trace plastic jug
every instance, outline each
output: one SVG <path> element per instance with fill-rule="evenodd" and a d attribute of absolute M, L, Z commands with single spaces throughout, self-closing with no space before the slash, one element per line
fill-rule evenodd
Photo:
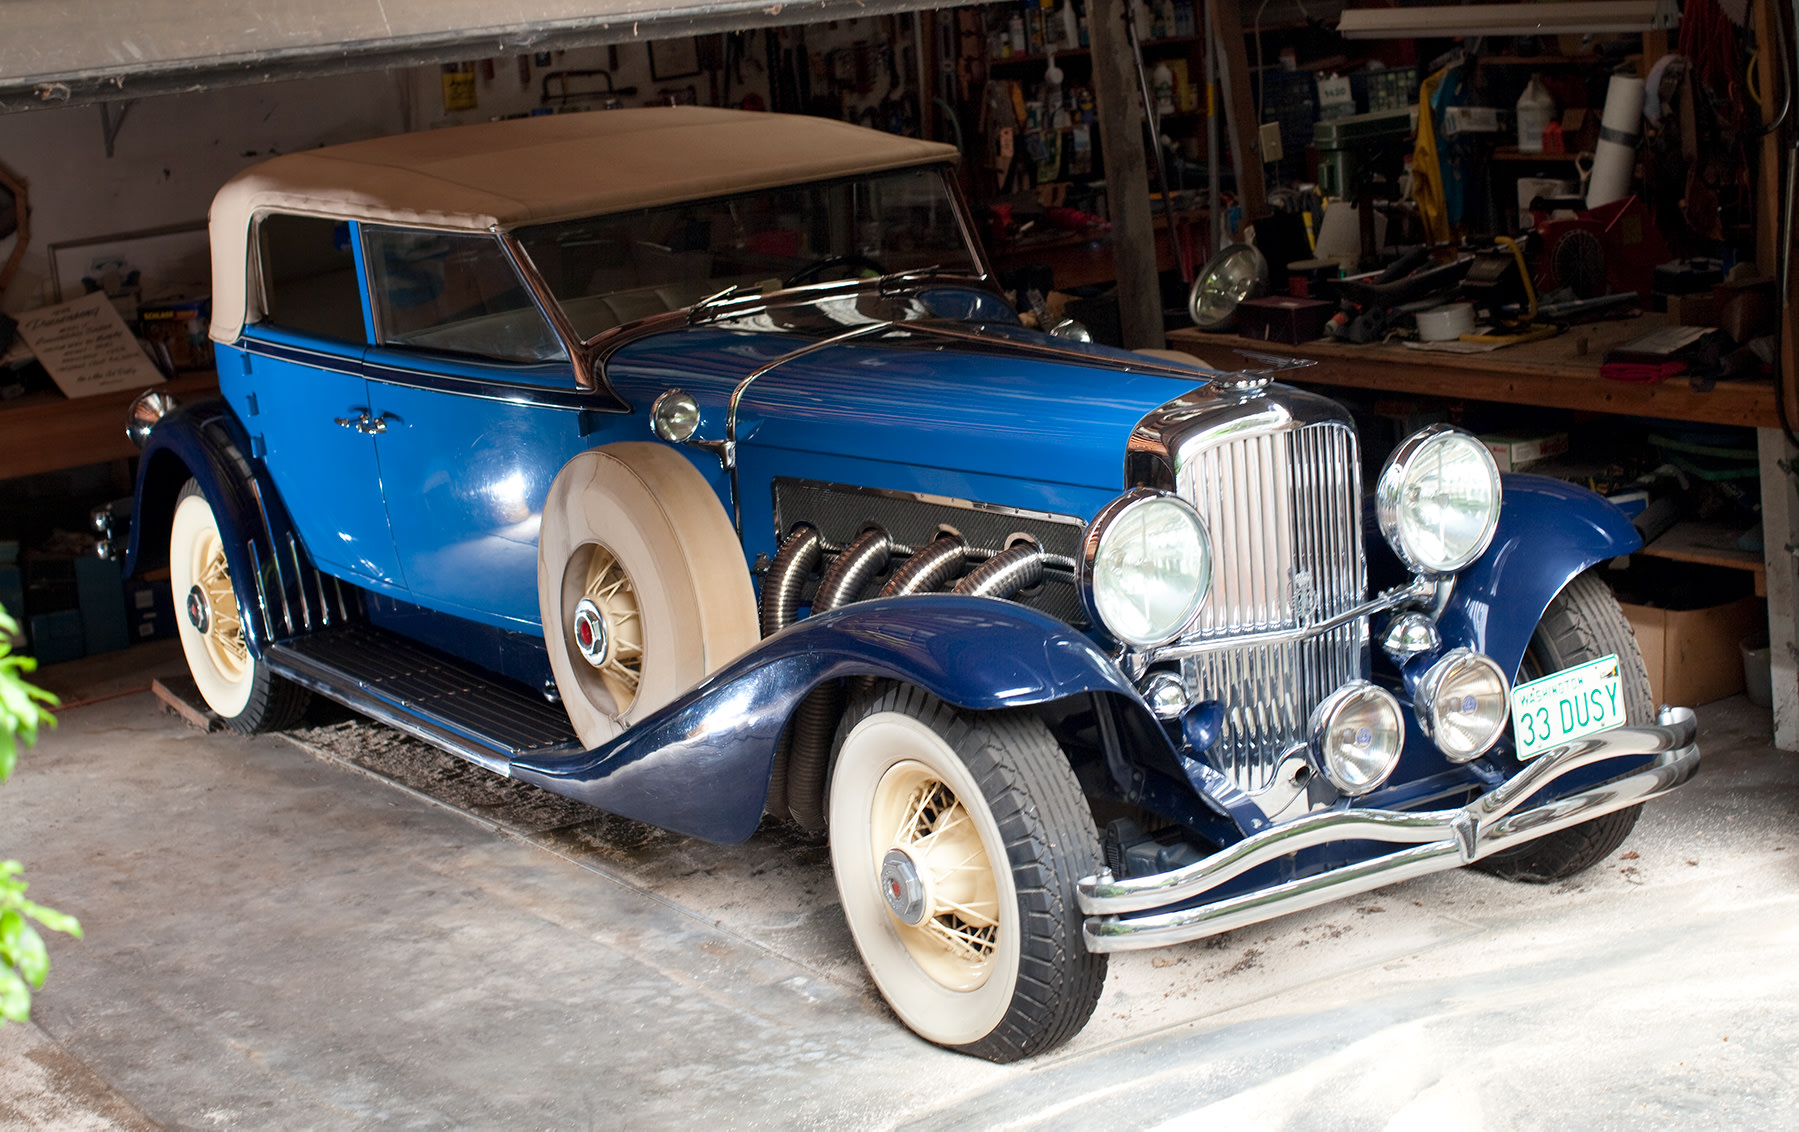
<path fill-rule="evenodd" d="M 1519 151 L 1525 153 L 1541 153 L 1543 149 L 1543 132 L 1554 117 L 1556 108 L 1554 100 L 1537 76 L 1533 76 L 1516 103 L 1516 118 Z"/>

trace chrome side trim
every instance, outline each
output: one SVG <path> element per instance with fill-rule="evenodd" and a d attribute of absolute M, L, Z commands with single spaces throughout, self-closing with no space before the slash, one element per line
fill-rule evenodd
<path fill-rule="evenodd" d="M 1116 880 L 1108 874 L 1085 878 L 1076 885 L 1079 904 L 1088 917 L 1083 932 L 1089 950 L 1100 952 L 1135 950 L 1191 941 L 1422 875 L 1459 866 L 1522 843 L 1663 794 L 1687 781 L 1699 766 L 1695 718 L 1690 708 L 1665 708 L 1656 725 L 1619 727 L 1545 752 L 1506 783 L 1459 809 L 1415 813 L 1345 810 L 1316 813 L 1251 836 L 1192 865 L 1153 876 Z M 1196 907 L 1164 912 L 1153 910 L 1199 898 L 1244 873 L 1302 849 L 1346 841 L 1374 841 L 1407 846 L 1399 851 Z M 1525 810 L 1518 806 L 1568 773 L 1615 757 L 1654 755 L 1649 765 L 1578 793 Z"/>
<path fill-rule="evenodd" d="M 595 391 L 502 381 L 409 369 L 378 362 L 364 362 L 364 376 L 369 382 L 396 387 L 449 394 L 528 407 L 568 410 L 592 409 L 607 412 L 618 411 L 596 397 Z"/>
<path fill-rule="evenodd" d="M 761 377 L 788 362 L 836 345 L 877 334 L 894 324 L 881 322 L 864 325 L 824 339 L 814 341 L 780 356 L 752 371 L 736 384 L 729 399 L 726 420 L 726 434 L 721 459 L 730 477 L 734 531 L 742 538 L 741 502 L 736 455 L 738 414 L 741 402 L 751 385 Z"/>

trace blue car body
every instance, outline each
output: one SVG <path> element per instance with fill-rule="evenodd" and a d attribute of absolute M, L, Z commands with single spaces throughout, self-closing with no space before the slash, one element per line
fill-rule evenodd
<path fill-rule="evenodd" d="M 294 213 L 316 256 L 342 255 L 357 307 L 321 308 L 312 329 L 286 314 L 296 282 L 272 275 L 215 328 L 222 399 L 166 411 L 147 434 L 127 566 L 136 572 L 170 561 L 170 522 L 190 478 L 210 505 L 240 607 L 247 661 L 501 772 L 623 815 L 710 840 L 740 842 L 785 806 L 777 785 L 804 704 L 883 681 L 914 686 L 966 713 L 1033 713 L 1055 734 L 1088 797 L 1155 815 L 1166 824 L 1156 868 L 1083 878 L 1078 895 L 1093 951 L 1175 943 L 1509 847 L 1671 789 L 1697 766 L 1690 715 L 1676 710 L 1521 761 L 1508 730 L 1473 757 L 1450 758 L 1417 723 L 1444 665 L 1472 653 L 1513 681 L 1550 603 L 1583 571 L 1640 545 L 1628 520 L 1593 493 L 1540 477 L 1509 475 L 1486 549 L 1451 573 L 1404 565 L 1360 494 L 1359 452 L 1345 413 L 1321 398 L 1253 373 L 1228 373 L 1050 337 L 1024 327 L 987 280 L 976 248 L 965 271 L 928 269 L 829 283 L 731 288 L 586 335 L 573 322 L 590 298 L 558 296 L 537 256 L 585 254 L 602 239 L 585 228 L 553 247 L 499 224 L 450 236 L 421 223 L 415 238 L 436 260 L 371 263 L 371 233 L 408 235 L 402 217 L 346 211 L 336 223 Z M 648 444 L 676 454 L 734 533 L 726 554 L 759 587 L 763 639 L 587 742 L 570 731 L 569 624 L 553 616 L 561 563 L 547 560 L 546 505 L 563 477 L 595 453 L 635 453 Z M 1208 601 L 1167 648 L 1132 646 L 1107 624 L 1092 592 L 1096 543 L 1111 514 L 1135 493 L 1180 500 L 1201 513 L 1218 564 Z M 541 315 L 555 342 L 504 358 L 420 346 L 399 333 L 420 262 L 454 262 L 458 240 L 483 241 L 494 263 L 516 267 L 532 297 L 473 320 L 508 329 Z M 937 538 L 963 538 L 973 563 L 1024 548 L 1036 580 L 994 593 L 852 593 L 847 604 L 801 616 L 815 588 L 784 550 L 815 523 L 829 561 L 844 562 L 871 528 L 891 527 L 892 561 L 871 559 L 883 579 Z M 1386 698 L 1411 725 L 1381 782 L 1359 794 L 1323 784 L 1318 720 L 1339 684 Z M 263 232 L 262 255 L 279 261 L 284 235 L 267 203 L 215 213 L 215 260 L 236 271 L 255 258 L 216 245 Z M 658 262 L 680 260 L 691 223 L 651 250 Z M 776 584 L 788 581 L 798 604 L 771 619 Z M 448 684 L 479 692 L 478 708 L 449 707 Z M 664 405 L 677 394 L 691 407 L 678 434 Z M 1259 596 L 1262 612 L 1222 609 L 1231 594 Z M 779 231 L 751 247 L 787 247 Z"/>

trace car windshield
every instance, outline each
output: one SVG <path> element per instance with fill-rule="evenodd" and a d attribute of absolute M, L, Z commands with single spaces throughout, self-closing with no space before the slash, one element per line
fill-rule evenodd
<path fill-rule="evenodd" d="M 948 273 L 977 274 L 976 260 L 959 221 L 959 210 L 939 167 L 931 166 L 842 180 L 768 189 L 740 195 L 516 229 L 515 235 L 584 340 L 615 326 L 666 311 L 679 310 L 733 285 L 765 290 L 805 283 L 929 268 Z"/>

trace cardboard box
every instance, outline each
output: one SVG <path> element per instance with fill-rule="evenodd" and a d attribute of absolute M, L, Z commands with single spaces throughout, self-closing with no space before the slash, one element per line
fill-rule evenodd
<path fill-rule="evenodd" d="M 1294 345 L 1315 340 L 1323 335 L 1325 325 L 1338 308 L 1336 303 L 1306 298 L 1268 297 L 1243 301 L 1237 308 L 1238 333 L 1241 337 Z"/>
<path fill-rule="evenodd" d="M 1569 450 L 1569 438 L 1565 432 L 1528 436 L 1485 435 L 1481 437 L 1502 473 L 1522 470 L 1528 464 L 1547 457 L 1564 454 Z"/>
<path fill-rule="evenodd" d="M 1621 606 L 1636 635 L 1657 705 L 1696 706 L 1742 692 L 1745 686 L 1739 643 L 1746 637 L 1767 627 L 1762 599 L 1750 596 L 1722 605 L 1686 611 L 1627 604 Z"/>

